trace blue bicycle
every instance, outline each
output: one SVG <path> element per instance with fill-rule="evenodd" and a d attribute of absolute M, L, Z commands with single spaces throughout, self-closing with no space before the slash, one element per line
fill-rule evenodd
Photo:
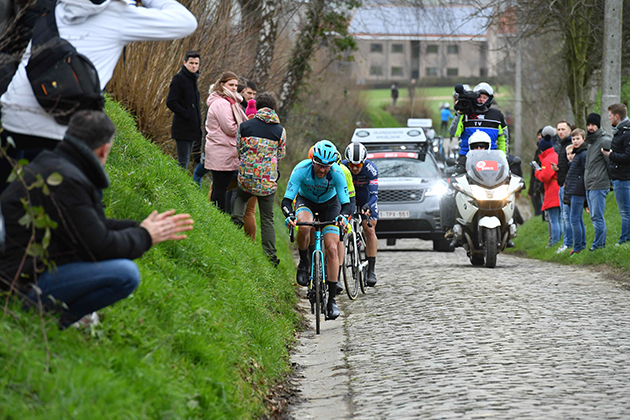
<path fill-rule="evenodd" d="M 319 221 L 317 212 L 314 216 L 315 220 L 311 222 L 297 222 L 296 226 L 306 226 L 315 228 L 315 242 L 311 260 L 311 266 L 310 279 L 308 287 L 307 296 L 311 305 L 311 313 L 316 315 L 316 333 L 320 335 L 320 319 L 322 311 L 327 321 L 326 303 L 327 299 L 326 294 L 327 287 L 326 280 L 325 259 L 324 244 L 322 231 L 325 226 L 336 224 L 336 220 L 330 221 Z M 294 230 L 292 226 L 290 229 L 290 240 L 294 243 Z"/>

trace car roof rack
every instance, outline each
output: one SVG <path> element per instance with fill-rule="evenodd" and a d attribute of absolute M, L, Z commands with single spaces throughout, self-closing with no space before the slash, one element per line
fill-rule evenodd
<path fill-rule="evenodd" d="M 355 129 L 351 142 L 360 142 L 369 150 L 379 149 L 420 150 L 426 150 L 427 146 L 427 141 L 425 133 L 421 128 L 399 127 L 393 128 L 361 128 Z"/>

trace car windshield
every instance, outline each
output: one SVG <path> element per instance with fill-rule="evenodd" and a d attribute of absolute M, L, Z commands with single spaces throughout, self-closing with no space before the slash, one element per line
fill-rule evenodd
<path fill-rule="evenodd" d="M 424 162 L 416 159 L 402 158 L 383 158 L 381 159 L 374 159 L 372 162 L 376 164 L 379 178 L 398 178 L 402 177 L 421 178 L 435 178 L 440 176 L 437 168 L 434 164 L 433 161 L 427 158 Z"/>

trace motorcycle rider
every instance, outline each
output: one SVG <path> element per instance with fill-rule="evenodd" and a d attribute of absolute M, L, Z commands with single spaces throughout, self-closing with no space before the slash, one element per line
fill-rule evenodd
<path fill-rule="evenodd" d="M 455 192 L 449 189 L 449 192 L 442 197 L 440 201 L 440 211 L 441 223 L 445 236 L 444 234 L 445 239 L 452 239 L 451 247 L 457 246 L 457 241 L 453 233 L 453 227 L 455 223 L 457 207 L 456 205 Z M 469 137 L 467 147 L 470 150 L 491 150 L 493 145 L 491 137 L 484 131 L 479 130 L 472 133 Z M 465 155 L 462 160 L 460 159 L 464 166 L 463 170 L 465 173 Z"/>

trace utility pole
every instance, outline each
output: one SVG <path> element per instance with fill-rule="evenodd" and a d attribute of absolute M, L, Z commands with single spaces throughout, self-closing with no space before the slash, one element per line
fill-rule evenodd
<path fill-rule="evenodd" d="M 611 126 L 608 120 L 608 113 L 607 109 L 609 105 L 620 102 L 621 80 L 622 29 L 622 22 L 623 0 L 605 0 L 604 33 L 603 68 L 602 98 L 601 103 L 602 128 L 610 134 Z"/>

